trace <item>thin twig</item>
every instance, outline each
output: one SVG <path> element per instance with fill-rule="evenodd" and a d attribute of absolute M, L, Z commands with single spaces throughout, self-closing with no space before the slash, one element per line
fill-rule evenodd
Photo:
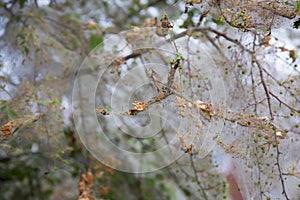
<path fill-rule="evenodd" d="M 273 114 L 271 101 L 269 89 L 264 78 L 263 69 L 262 65 L 260 64 L 256 58 L 255 54 L 253 52 L 252 57 L 252 59 L 256 64 L 258 68 L 260 76 L 261 82 L 263 86 L 267 100 L 268 105 L 269 109 L 269 114 L 270 112 L 271 119 L 273 119 Z"/>
<path fill-rule="evenodd" d="M 198 186 L 199 186 L 199 187 L 204 198 L 204 199 L 208 199 L 207 195 L 204 190 L 203 186 L 202 186 L 198 176 L 196 168 L 194 163 L 193 156 L 194 155 L 190 155 L 191 164 L 194 172 L 194 176 Z"/>
<path fill-rule="evenodd" d="M 271 96 L 272 96 L 282 104 L 284 105 L 292 111 L 300 112 L 300 110 L 297 110 L 286 103 L 280 99 L 280 98 L 270 91 L 269 92 Z"/>
<path fill-rule="evenodd" d="M 271 100 L 270 95 L 271 94 L 268 88 L 264 78 L 263 69 L 262 65 L 260 64 L 256 58 L 255 54 L 253 52 L 252 57 L 252 59 L 255 64 L 256 62 L 257 67 L 258 67 L 262 84 L 265 91 L 265 95 L 266 95 L 269 108 L 269 110 L 271 118 L 272 119 L 274 118 L 272 110 Z M 276 159 L 276 163 L 278 170 L 281 183 L 282 187 L 282 192 L 286 199 L 288 200 L 289 198 L 288 199 L 287 193 L 285 187 L 284 179 L 282 174 L 282 170 L 280 164 L 280 155 L 281 153 L 279 149 L 279 144 L 278 140 L 275 129 L 274 131 L 274 138 L 276 146 L 276 154 L 277 152 Z"/>

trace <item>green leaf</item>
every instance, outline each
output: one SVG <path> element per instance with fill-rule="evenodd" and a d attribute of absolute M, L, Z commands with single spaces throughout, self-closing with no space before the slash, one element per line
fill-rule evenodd
<path fill-rule="evenodd" d="M 15 36 L 18 38 L 22 38 L 20 39 L 25 40 L 25 38 L 24 34 L 20 33 L 19 33 Z"/>
<path fill-rule="evenodd" d="M 191 196 L 191 192 L 187 189 L 186 188 L 182 188 L 182 190 L 186 196 Z"/>
<path fill-rule="evenodd" d="M 294 22 L 293 27 L 297 29 L 300 25 L 300 18 L 298 18 L 298 20 Z"/>
<path fill-rule="evenodd" d="M 96 34 L 94 34 L 90 36 L 89 41 L 89 46 L 90 50 L 94 49 L 96 46 L 103 42 L 103 37 Z"/>
<path fill-rule="evenodd" d="M 54 104 L 61 105 L 61 102 L 59 100 L 55 99 L 51 101 L 50 100 L 50 104 Z"/>
<path fill-rule="evenodd" d="M 177 52 L 176 57 L 173 61 L 173 63 L 176 63 L 181 61 L 182 59 L 183 61 L 183 58 L 181 54 L 179 52 L 178 54 Z"/>
<path fill-rule="evenodd" d="M 300 1 L 298 0 L 297 2 L 297 6 L 296 10 L 299 11 L 300 11 Z"/>
<path fill-rule="evenodd" d="M 154 186 L 155 183 L 153 179 L 151 178 L 145 177 L 144 180 L 149 186 Z"/>
<path fill-rule="evenodd" d="M 23 8 L 25 4 L 28 0 L 20 0 L 18 1 L 21 8 Z"/>
<path fill-rule="evenodd" d="M 19 116 L 17 114 L 13 109 L 9 108 L 8 111 L 9 115 L 13 117 L 13 118 L 17 118 Z"/>
<path fill-rule="evenodd" d="M 158 174 L 154 177 L 158 180 L 163 180 L 163 175 L 162 174 Z"/>
<path fill-rule="evenodd" d="M 8 104 L 7 104 L 6 100 L 0 108 L 0 111 L 5 111 L 3 110 L 7 109 Z"/>
<path fill-rule="evenodd" d="M 29 53 L 29 48 L 25 45 L 23 46 L 24 50 L 25 53 L 27 57 Z"/>
<path fill-rule="evenodd" d="M 30 99 L 30 101 L 36 103 L 46 105 L 56 105 L 61 106 L 61 102 L 60 101 L 56 99 L 49 101 L 42 100 L 38 100 Z"/>
<path fill-rule="evenodd" d="M 110 106 L 105 106 L 106 110 L 109 112 L 113 111 L 112 110 L 112 107 Z"/>
<path fill-rule="evenodd" d="M 216 19 L 217 18 L 212 18 L 212 22 L 213 22 L 218 25 L 220 26 L 224 24 L 224 19 L 220 18 Z"/>

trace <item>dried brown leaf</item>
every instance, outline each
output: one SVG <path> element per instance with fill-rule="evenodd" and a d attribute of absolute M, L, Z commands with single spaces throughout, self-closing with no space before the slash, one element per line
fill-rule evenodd
<path fill-rule="evenodd" d="M 82 173 L 81 177 L 83 181 L 88 182 L 88 180 L 86 174 Z"/>
<path fill-rule="evenodd" d="M 84 180 L 82 179 L 81 178 L 78 185 L 78 189 L 80 193 L 80 194 L 84 191 L 86 190 L 86 185 Z"/>
<path fill-rule="evenodd" d="M 269 35 L 265 37 L 262 39 L 262 44 L 266 47 L 270 46 L 269 41 L 270 43 L 271 37 L 271 35 Z"/>
<path fill-rule="evenodd" d="M 297 49 L 291 49 L 293 50 L 289 50 L 289 55 L 291 59 L 292 57 L 292 61 L 295 62 L 297 58 Z"/>
<path fill-rule="evenodd" d="M 138 111 L 142 111 L 146 110 L 149 105 L 149 103 L 147 102 L 138 102 L 136 101 L 132 103 L 134 105 L 134 109 Z"/>
<path fill-rule="evenodd" d="M 110 189 L 109 187 L 100 187 L 99 189 L 99 193 L 101 196 L 105 196 L 109 193 Z"/>
<path fill-rule="evenodd" d="M 87 21 L 84 25 L 84 28 L 87 29 L 95 29 L 99 27 L 99 26 L 96 22 L 89 20 L 91 21 Z"/>
<path fill-rule="evenodd" d="M 135 109 L 131 109 L 126 113 L 129 115 L 136 115 L 139 111 Z"/>
<path fill-rule="evenodd" d="M 22 127 L 26 127 L 30 125 L 34 122 L 38 120 L 40 117 L 44 115 L 45 114 L 36 114 L 34 115 L 25 115 L 24 117 L 12 120 L 11 120 L 4 125 L 0 128 L 0 138 L 5 140 L 2 141 L 4 141 L 8 139 L 18 130 L 22 129 Z"/>
<path fill-rule="evenodd" d="M 187 148 L 185 152 L 189 154 L 192 154 L 193 150 L 194 144 L 189 144 L 191 145 Z"/>
<path fill-rule="evenodd" d="M 163 28 L 173 28 L 173 24 L 170 22 L 166 13 L 164 13 L 161 19 L 160 19 L 162 27 Z"/>
<path fill-rule="evenodd" d="M 14 123 L 14 121 L 10 120 L 12 121 L 10 121 L 1 127 L 0 129 L 2 132 L 2 136 L 8 138 L 6 137 L 10 137 L 12 135 L 12 131 Z"/>
<path fill-rule="evenodd" d="M 196 104 L 196 108 L 204 114 L 204 116 L 207 120 L 211 120 L 211 118 L 213 115 L 214 114 L 212 108 L 212 104 L 203 102 L 199 100 L 198 100 L 193 104 Z"/>
<path fill-rule="evenodd" d="M 90 168 L 89 167 L 87 174 L 87 183 L 89 184 L 93 184 L 94 178 L 93 174 Z"/>
<path fill-rule="evenodd" d="M 103 115 L 109 115 L 110 113 L 104 108 L 96 108 L 96 112 L 97 112 Z"/>

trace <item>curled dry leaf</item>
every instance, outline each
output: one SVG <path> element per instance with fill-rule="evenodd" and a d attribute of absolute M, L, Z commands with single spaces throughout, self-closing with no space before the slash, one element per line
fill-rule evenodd
<path fill-rule="evenodd" d="M 44 114 L 36 114 L 34 115 L 25 115 L 24 117 L 13 120 L 11 120 L 4 125 L 0 128 L 0 137 L 1 141 L 5 141 L 11 137 L 16 131 L 21 129 L 30 125 L 34 122 L 41 118 Z"/>
<path fill-rule="evenodd" d="M 96 108 L 96 112 L 97 112 L 103 115 L 109 115 L 110 113 L 104 108 Z"/>
<path fill-rule="evenodd" d="M 80 179 L 78 186 L 79 193 L 81 193 L 86 190 L 86 185 L 84 180 L 82 179 Z"/>
<path fill-rule="evenodd" d="M 161 19 L 160 19 L 162 27 L 163 28 L 173 28 L 173 24 L 170 22 L 166 13 L 164 13 Z"/>
<path fill-rule="evenodd" d="M 297 49 L 291 49 L 293 50 L 289 50 L 289 55 L 291 59 L 292 57 L 292 59 L 293 64 L 296 60 L 298 56 L 297 53 L 298 55 Z"/>
<path fill-rule="evenodd" d="M 129 115 L 135 115 L 139 112 L 146 110 L 149 105 L 149 103 L 147 102 L 138 102 L 136 101 L 132 103 L 134 106 L 134 108 L 129 110 L 127 113 Z"/>
<path fill-rule="evenodd" d="M 131 109 L 126 113 L 129 115 L 136 115 L 138 112 L 139 111 L 135 109 Z"/>
<path fill-rule="evenodd" d="M 95 22 L 90 20 L 86 22 L 83 26 L 85 29 L 95 29 L 99 27 L 99 25 Z"/>
<path fill-rule="evenodd" d="M 262 44 L 266 47 L 270 46 L 269 41 L 270 43 L 271 37 L 271 35 L 268 35 L 262 39 Z"/>
<path fill-rule="evenodd" d="M 89 167 L 87 174 L 87 183 L 90 185 L 92 185 L 94 180 L 94 177 L 92 172 L 90 168 Z"/>
<path fill-rule="evenodd" d="M 80 200 L 87 199 L 89 200 L 94 199 L 96 198 L 91 195 L 91 194 L 93 190 L 94 186 L 94 176 L 90 168 L 89 168 L 86 174 L 84 173 L 81 174 L 80 180 L 78 184 L 79 195 L 78 199 Z"/>
<path fill-rule="evenodd" d="M 190 144 L 190 146 L 186 149 L 185 153 L 192 154 L 193 150 L 194 144 Z"/>
<path fill-rule="evenodd" d="M 199 100 L 197 100 L 193 103 L 195 104 L 197 109 L 204 114 L 204 116 L 207 120 L 211 120 L 211 118 L 213 115 L 214 114 L 212 108 L 212 104 L 203 102 Z"/>
<path fill-rule="evenodd" d="M 146 110 L 149 105 L 149 103 L 147 102 L 138 102 L 136 101 L 132 103 L 134 105 L 134 109 L 139 110 L 137 111 L 142 111 Z"/>
<path fill-rule="evenodd" d="M 161 19 L 160 18 L 161 23 L 156 25 L 156 34 L 160 36 L 164 36 L 168 35 L 169 29 L 172 28 L 173 28 L 173 24 L 170 22 L 166 13 L 164 13 Z"/>
<path fill-rule="evenodd" d="M 2 136 L 5 137 L 9 137 L 11 136 L 13 127 L 14 121 L 10 120 L 12 121 L 10 121 L 6 124 L 2 126 L 0 130 L 2 131 Z"/>
<path fill-rule="evenodd" d="M 99 190 L 99 194 L 102 196 L 104 196 L 108 194 L 110 190 L 110 188 L 108 187 L 100 187 Z"/>

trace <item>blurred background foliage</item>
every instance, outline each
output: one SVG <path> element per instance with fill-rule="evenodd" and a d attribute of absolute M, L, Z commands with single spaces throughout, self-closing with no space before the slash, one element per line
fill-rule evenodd
<path fill-rule="evenodd" d="M 131 174 L 120 172 L 103 165 L 97 161 L 86 151 L 74 131 L 70 101 L 72 86 L 78 67 L 91 50 L 104 41 L 105 37 L 135 27 L 143 27 L 151 19 L 155 17 L 159 20 L 163 12 L 167 13 L 169 18 L 174 24 L 174 31 L 185 30 L 192 27 L 210 27 L 224 31 L 224 34 L 233 35 L 245 34 L 249 31 L 258 31 L 257 37 L 266 38 L 273 27 L 299 28 L 299 20 L 296 16 L 299 9 L 299 1 L 284 1 L 279 4 L 258 5 L 256 0 L 251 6 L 256 8 L 233 6 L 236 10 L 229 10 L 236 1 L 208 1 L 203 3 L 199 1 L 155 0 L 102 1 L 94 0 L 87 1 L 81 0 L 2 0 L 0 4 L 0 73 L 1 84 L 0 93 L 0 124 L 3 128 L 0 149 L 0 199 L 7 199 L 154 199 L 223 199 L 238 198 L 232 190 L 234 182 L 230 173 L 224 176 L 213 159 L 212 153 L 200 160 L 193 161 L 192 156 L 188 156 L 168 167 L 153 173 L 141 174 Z M 288 54 L 286 58 L 295 61 L 291 64 L 295 69 L 299 58 L 289 50 L 285 50 Z M 299 166 L 298 161 L 295 165 L 295 183 L 299 183 Z M 264 17 L 266 10 L 258 10 L 267 6 L 267 14 L 275 13 L 276 17 Z M 239 73 L 235 78 L 247 72 L 241 64 Z M 292 195 L 299 198 L 299 193 L 292 191 Z M 224 68 L 224 74 L 228 72 L 232 69 Z M 197 162 L 197 169 L 190 163 Z M 299 91 L 294 91 L 296 97 L 300 95 Z M 299 84 L 298 79 L 290 78 Z M 299 127 L 295 126 L 293 130 L 298 131 Z M 230 45 L 224 48 L 230 50 Z M 299 143 L 294 143 L 295 149 Z M 257 183 L 268 185 L 269 183 Z"/>

